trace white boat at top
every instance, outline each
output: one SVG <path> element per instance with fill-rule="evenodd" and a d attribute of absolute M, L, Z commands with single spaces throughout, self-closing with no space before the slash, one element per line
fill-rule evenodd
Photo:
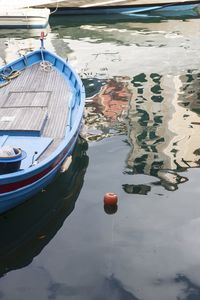
<path fill-rule="evenodd" d="M 29 3 L 28 1 L 20 0 L 21 1 L 12 0 L 12 4 L 7 3 L 5 3 L 9 1 L 1 0 L 0 1 L 0 27 L 7 28 L 43 28 L 47 26 L 49 20 L 50 10 L 47 8 L 31 8 L 29 7 Z"/>
<path fill-rule="evenodd" d="M 40 5 L 44 5 L 42 6 L 48 5 L 52 3 L 56 3 L 63 2 L 63 0 L 56 0 L 58 1 L 52 0 L 14 0 L 10 1 L 6 0 L 0 0 L 0 9 L 4 8 L 2 7 L 11 8 L 27 8 L 35 6 L 36 7 Z M 8 3 L 9 2 L 11 3 Z"/>

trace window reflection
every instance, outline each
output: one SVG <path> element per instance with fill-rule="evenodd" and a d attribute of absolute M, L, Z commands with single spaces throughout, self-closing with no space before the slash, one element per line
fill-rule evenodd
<path fill-rule="evenodd" d="M 127 114 L 128 140 L 131 148 L 126 161 L 126 172 L 129 174 L 142 174 L 154 176 L 159 179 L 159 183 L 166 189 L 172 191 L 176 190 L 179 184 L 187 181 L 187 177 L 183 176 L 182 172 L 193 167 L 199 167 L 200 163 L 200 141 L 199 130 L 200 120 L 199 116 L 200 88 L 199 84 L 200 80 L 200 76 L 193 71 L 189 70 L 187 74 L 181 76 L 163 75 L 152 73 L 148 75 L 142 74 L 135 76 L 131 82 L 133 86 L 133 91 Z"/>

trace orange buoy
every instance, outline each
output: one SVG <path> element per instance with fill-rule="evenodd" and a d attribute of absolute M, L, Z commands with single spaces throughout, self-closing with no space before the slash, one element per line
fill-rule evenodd
<path fill-rule="evenodd" d="M 111 192 L 109 192 L 105 194 L 104 197 L 104 204 L 107 205 L 116 205 L 118 200 L 118 199 L 117 195 Z"/>

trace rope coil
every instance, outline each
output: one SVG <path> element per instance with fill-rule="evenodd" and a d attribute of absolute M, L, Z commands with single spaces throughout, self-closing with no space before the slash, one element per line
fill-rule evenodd
<path fill-rule="evenodd" d="M 11 80 L 18 77 L 21 73 L 20 71 L 15 70 L 11 71 L 8 75 L 1 73 L 0 76 L 0 88 L 1 88 L 7 85 L 11 82 Z"/>
<path fill-rule="evenodd" d="M 43 71 L 47 72 L 51 72 L 53 69 L 53 67 L 51 63 L 47 61 L 43 60 L 44 61 L 40 62 L 40 66 Z"/>

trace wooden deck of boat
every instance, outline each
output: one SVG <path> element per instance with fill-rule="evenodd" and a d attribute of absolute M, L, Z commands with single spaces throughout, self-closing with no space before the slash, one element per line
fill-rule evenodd
<path fill-rule="evenodd" d="M 39 5 L 37 6 L 43 7 L 54 8 L 58 7 L 63 8 L 85 8 L 89 7 L 93 8 L 97 7 L 101 7 L 122 6 L 127 6 L 144 5 L 159 4 L 188 3 L 186 2 L 200 3 L 200 1 L 198 0 L 193 0 L 195 1 L 189 0 L 70 0 L 56 1 L 50 0 L 47 4 L 43 5 Z"/>
<path fill-rule="evenodd" d="M 52 151 L 60 142 L 64 136 L 66 128 L 68 108 L 68 104 L 71 94 L 70 88 L 67 84 L 66 80 L 53 68 L 49 71 L 45 71 L 38 63 L 23 70 L 17 78 L 11 80 L 9 84 L 0 89 L 0 131 L 19 131 L 23 133 L 30 132 L 31 134 L 40 135 L 44 137 L 50 137 L 54 139 L 50 147 L 49 151 Z"/>

